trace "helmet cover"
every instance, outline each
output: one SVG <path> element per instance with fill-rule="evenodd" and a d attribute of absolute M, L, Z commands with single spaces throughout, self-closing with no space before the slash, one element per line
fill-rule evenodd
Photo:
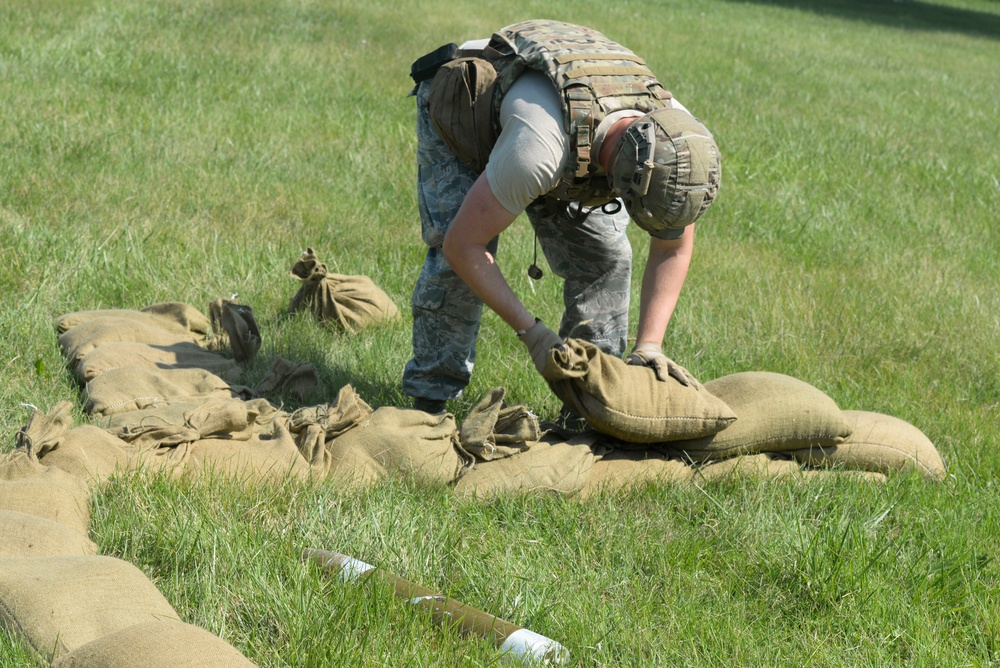
<path fill-rule="evenodd" d="M 652 234 L 683 228 L 697 220 L 711 204 L 718 192 L 721 180 L 721 156 L 711 132 L 688 112 L 679 108 L 663 107 L 640 117 L 630 124 L 619 141 L 610 177 L 612 188 L 622 198 L 631 217 L 639 226 Z"/>

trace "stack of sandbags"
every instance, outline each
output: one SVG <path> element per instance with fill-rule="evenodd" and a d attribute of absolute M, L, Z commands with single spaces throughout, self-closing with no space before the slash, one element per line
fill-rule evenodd
<path fill-rule="evenodd" d="M 734 410 L 738 418 L 727 430 L 706 438 L 661 444 L 663 449 L 696 462 L 708 463 L 701 470 L 702 476 L 715 478 L 728 475 L 742 465 L 745 471 L 773 477 L 796 473 L 803 464 L 809 467 L 880 474 L 911 469 L 933 480 L 941 480 L 946 473 L 941 457 L 928 438 L 914 426 L 899 419 L 861 411 L 844 411 L 826 394 L 810 384 L 786 375 L 769 372 L 740 372 L 707 382 L 704 386 Z M 753 457 L 748 464 L 734 463 L 717 466 L 707 465 L 740 456 Z"/>
<path fill-rule="evenodd" d="M 306 310 L 318 321 L 352 333 L 374 324 L 384 323 L 398 318 L 400 314 L 398 308 L 385 292 L 366 276 L 337 274 L 329 272 L 326 265 L 319 261 L 312 248 L 308 248 L 291 268 L 291 275 L 302 284 L 290 302 L 290 313 Z"/>
<path fill-rule="evenodd" d="M 0 624 L 16 631 L 24 642 L 39 656 L 57 666 L 86 666 L 90 668 L 174 668 L 178 666 L 219 666 L 250 668 L 255 665 L 229 644 L 205 630 L 180 622 L 174 609 L 142 571 L 120 559 L 98 555 L 97 546 L 88 537 L 90 491 L 84 479 L 57 466 L 43 464 L 37 456 L 49 457 L 61 451 L 68 435 L 73 433 L 69 402 L 62 403 L 49 415 L 36 410 L 28 424 L 17 435 L 17 449 L 0 456 Z M 81 466 L 75 451 L 55 460 L 71 463 L 85 471 L 101 470 L 101 465 L 91 461 Z"/>
<path fill-rule="evenodd" d="M 222 397 L 255 397 L 253 390 L 233 383 L 240 372 L 236 361 L 202 348 L 212 328 L 210 320 L 191 306 L 178 302 L 163 302 L 138 311 L 128 309 L 79 311 L 62 316 L 57 321 L 60 348 L 77 377 L 84 383 L 87 399 L 85 410 L 92 415 L 107 415 L 176 402 L 202 401 Z"/>

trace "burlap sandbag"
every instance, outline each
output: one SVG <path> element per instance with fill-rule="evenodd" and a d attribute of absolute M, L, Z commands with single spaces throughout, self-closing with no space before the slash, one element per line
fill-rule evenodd
<path fill-rule="evenodd" d="M 591 448 L 594 435 L 579 435 L 567 440 L 552 434 L 547 434 L 525 451 L 508 457 L 485 462 L 478 462 L 455 483 L 454 492 L 457 496 L 485 500 L 508 494 L 551 493 L 562 495 L 572 495 L 581 491 L 585 486 L 597 458 Z"/>
<path fill-rule="evenodd" d="M 73 418 L 71 413 L 73 406 L 69 401 L 61 401 L 48 414 L 36 409 L 32 414 L 27 425 L 20 430 L 15 437 L 16 447 L 37 458 L 42 456 L 50 450 L 58 446 L 67 431 L 72 426 Z"/>
<path fill-rule="evenodd" d="M 183 333 L 163 328 L 157 320 L 151 317 L 144 319 L 119 315 L 101 315 L 82 322 L 61 334 L 58 339 L 61 352 L 71 365 L 75 365 L 86 355 L 104 344 L 122 342 L 133 342 L 161 346 L 169 346 L 181 343 L 197 342 L 191 333 Z"/>
<path fill-rule="evenodd" d="M 187 402 L 180 404 L 186 409 L 181 412 L 174 410 L 146 410 L 142 419 L 108 431 L 117 437 L 140 448 L 171 447 L 210 438 L 248 441 L 255 431 L 254 424 L 257 417 L 252 405 L 235 398 L 209 399 L 194 405 Z"/>
<path fill-rule="evenodd" d="M 98 546 L 81 531 L 52 520 L 20 512 L 0 510 L 0 558 L 11 558 L 61 556 L 81 556 L 97 554 Z"/>
<path fill-rule="evenodd" d="M 81 324 L 97 318 L 111 316 L 131 319 L 179 334 L 191 336 L 196 340 L 204 339 L 211 332 L 209 319 L 194 307 L 180 302 L 163 302 L 148 306 L 138 311 L 129 309 L 104 309 L 79 311 L 64 315 L 56 320 L 57 330 L 61 333 Z"/>
<path fill-rule="evenodd" d="M 23 449 L 0 455 L 0 510 L 14 511 L 49 519 L 73 528 L 84 533 L 88 532 L 90 516 L 89 501 L 90 494 L 86 483 L 83 479 L 52 466 L 45 466 Z"/>
<path fill-rule="evenodd" d="M 802 448 L 835 445 L 842 442 L 850 435 L 851 429 L 838 406 L 829 396 L 810 384 L 786 375 L 769 372 L 740 372 L 709 381 L 705 385 L 706 389 L 727 403 L 738 417 L 735 423 L 724 431 L 713 436 L 684 443 L 672 442 L 663 445 L 695 461 L 717 460 L 738 455 L 774 452 L 786 452 Z"/>
<path fill-rule="evenodd" d="M 462 448 L 482 461 L 504 458 L 526 450 L 542 436 L 538 418 L 523 405 L 508 406 L 504 400 L 506 393 L 505 388 L 499 387 L 488 392 L 468 414 L 462 424 L 459 432 Z"/>
<path fill-rule="evenodd" d="M 133 450 L 129 448 L 125 442 L 106 430 L 94 425 L 82 425 L 69 430 L 58 445 L 44 454 L 39 460 L 43 465 L 52 466 L 99 485 L 116 473 L 129 469 Z"/>
<path fill-rule="evenodd" d="M 599 493 L 629 490 L 651 484 L 664 485 L 685 485 L 691 482 L 695 474 L 695 469 L 687 462 L 655 452 L 634 452 L 615 450 L 594 463 L 586 483 L 581 492 L 581 496 L 585 498 Z"/>
<path fill-rule="evenodd" d="M 882 473 L 912 469 L 930 480 L 938 481 L 945 478 L 947 471 L 938 451 L 928 437 L 918 428 L 906 421 L 892 416 L 867 411 L 845 410 L 843 414 L 852 430 L 851 436 L 841 443 L 829 447 L 817 446 L 791 452 L 796 459 L 812 466 L 831 467 Z"/>
<path fill-rule="evenodd" d="M 202 369 L 159 369 L 137 366 L 114 369 L 94 378 L 84 387 L 87 399 L 83 410 L 92 415 L 109 415 L 128 412 L 176 402 L 202 402 L 214 399 L 240 398 L 245 400 L 255 396 L 250 388 L 230 383 L 222 378 Z"/>
<path fill-rule="evenodd" d="M 325 264 L 320 263 L 312 248 L 308 248 L 290 270 L 291 275 L 302 283 L 290 303 L 290 313 L 307 310 L 319 321 L 340 327 L 349 332 L 356 332 L 368 326 L 393 320 L 400 316 L 399 310 L 386 293 L 367 276 L 347 275 L 329 273 Z"/>
<path fill-rule="evenodd" d="M 19 632 L 31 647 L 42 656 L 53 659 L 104 636 L 143 622 L 178 619 L 174 609 L 142 571 L 126 561 L 103 556 L 0 558 L 0 620 Z"/>
<path fill-rule="evenodd" d="M 297 445 L 291 434 L 282 425 L 276 425 L 273 434 L 255 434 L 247 440 L 236 440 L 208 438 L 187 445 L 187 455 L 181 467 L 174 472 L 186 476 L 221 476 L 243 482 L 283 482 L 289 479 L 305 480 L 312 475 L 310 464 L 301 456 Z"/>
<path fill-rule="evenodd" d="M 183 342 L 171 345 L 153 345 L 145 343 L 127 342 L 115 342 L 102 345 L 88 353 L 76 364 L 74 371 L 78 379 L 84 384 L 102 373 L 124 367 L 142 366 L 159 369 L 194 368 L 205 370 L 234 384 L 239 378 L 241 370 L 235 360 L 225 357 L 220 353 L 207 350 L 192 342 Z"/>
<path fill-rule="evenodd" d="M 448 413 L 433 415 L 417 410 L 392 407 L 382 407 L 374 411 L 367 422 L 348 431 L 327 444 L 331 457 L 328 475 L 347 485 L 356 486 L 369 485 L 392 476 L 412 480 L 421 484 L 447 484 L 456 479 L 473 461 L 472 456 L 461 450 L 454 417 Z"/>
<path fill-rule="evenodd" d="M 697 382 L 684 385 L 671 376 L 664 382 L 658 381 L 653 371 L 645 367 L 628 365 L 622 360 L 604 353 L 593 344 L 579 339 L 566 339 L 564 346 L 552 349 L 544 375 L 553 392 L 568 406 L 585 418 L 595 430 L 627 442 L 650 443 L 697 438 L 711 435 L 726 429 L 736 418 L 736 414 L 723 401 Z"/>
<path fill-rule="evenodd" d="M 333 456 L 326 446 L 327 442 L 337 438 L 352 429 L 366 423 L 374 411 L 349 384 L 340 389 L 334 402 L 315 406 L 301 408 L 293 412 L 286 421 L 287 427 L 294 437 L 302 457 L 318 472 L 322 475 L 326 474 L 333 462 Z"/>
<path fill-rule="evenodd" d="M 230 352 L 237 363 L 244 366 L 253 363 L 263 340 L 257 320 L 253 313 L 253 308 L 246 304 L 241 304 L 231 299 L 217 299 L 208 305 L 208 312 L 211 319 L 213 336 L 208 342 L 208 348 L 212 350 L 222 350 Z"/>
<path fill-rule="evenodd" d="M 256 668 L 254 664 L 236 649 L 221 638 L 199 627 L 178 621 L 158 620 L 135 625 L 101 637 L 62 656 L 52 664 L 52 668 Z"/>
<path fill-rule="evenodd" d="M 803 469 L 797 462 L 790 458 L 769 454 L 753 454 L 751 455 L 739 455 L 722 460 L 714 461 L 697 468 L 695 480 L 701 482 L 713 482 L 724 481 L 740 478 L 746 478 L 763 481 L 802 477 Z"/>

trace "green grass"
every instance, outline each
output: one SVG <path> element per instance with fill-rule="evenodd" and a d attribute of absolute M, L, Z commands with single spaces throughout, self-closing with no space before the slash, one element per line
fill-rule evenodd
<path fill-rule="evenodd" d="M 226 482 L 125 478 L 95 492 L 91 533 L 103 552 L 130 560 L 151 576 L 183 618 L 221 635 L 261 666 L 494 665 L 499 659 L 490 644 L 438 629 L 377 586 L 348 587 L 327 581 L 298 561 L 299 550 L 310 547 L 348 553 L 566 644 L 578 666 L 983 666 L 1000 664 L 1000 490 L 1000 262 L 1000 146 L 999 11 L 995 2 L 783 1 L 577 2 L 564 12 L 527 0 L 485 7 L 481 3 L 246 0 L 226 2 L 13 0 L 0 8 L 0 440 L 8 450 L 32 409 L 80 397 L 58 351 L 52 320 L 75 309 L 139 307 L 171 299 L 198 305 L 235 293 L 253 307 L 265 335 L 258 363 L 244 373 L 248 385 L 263 377 L 274 355 L 315 364 L 323 386 L 304 403 L 325 402 L 348 382 L 373 406 L 406 404 L 398 380 L 409 353 L 408 299 L 422 259 L 416 208 L 409 62 L 443 42 L 480 37 L 507 23 L 542 15 L 593 25 L 642 54 L 675 94 L 714 131 L 724 154 L 723 194 L 699 228 L 695 260 L 667 338 L 668 353 L 703 381 L 746 369 L 785 373 L 824 389 L 842 408 L 884 412 L 915 423 L 937 445 L 951 470 L 942 485 L 898 475 L 879 488 L 848 480 L 810 485 L 741 482 L 688 489 L 656 487 L 595 499 L 507 498 L 488 504 L 456 500 L 446 491 L 393 482 L 359 494 L 321 484 L 249 489 Z M 405 312 L 401 323 L 353 336 L 335 334 L 285 310 L 298 285 L 287 272 L 307 245 L 336 272 L 371 276 Z M 559 408 L 507 327 L 487 313 L 474 382 L 453 408 L 459 420 L 493 386 L 547 418 Z M 501 239 L 500 264 L 531 310 L 551 323 L 560 317 L 560 285 L 551 277 L 533 285 L 525 275 L 532 251 L 528 225 L 521 220 Z M 0 633 L 0 666 L 40 665 L 10 633 Z M 631 230 L 638 258 L 647 242 Z"/>

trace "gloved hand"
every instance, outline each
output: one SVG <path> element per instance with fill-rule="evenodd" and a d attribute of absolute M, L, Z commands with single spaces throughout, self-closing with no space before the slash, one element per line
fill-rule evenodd
<path fill-rule="evenodd" d="M 518 336 L 528 349 L 535 367 L 543 376 L 549 359 L 549 353 L 552 348 L 563 344 L 562 338 L 545 326 L 541 320 L 536 320 L 535 324 Z"/>
<path fill-rule="evenodd" d="M 637 366 L 644 366 L 654 370 L 657 380 L 665 382 L 671 377 L 684 386 L 693 385 L 700 388 L 700 383 L 683 367 L 677 364 L 664 355 L 659 344 L 648 342 L 638 342 L 631 353 L 626 359 L 627 364 Z"/>

